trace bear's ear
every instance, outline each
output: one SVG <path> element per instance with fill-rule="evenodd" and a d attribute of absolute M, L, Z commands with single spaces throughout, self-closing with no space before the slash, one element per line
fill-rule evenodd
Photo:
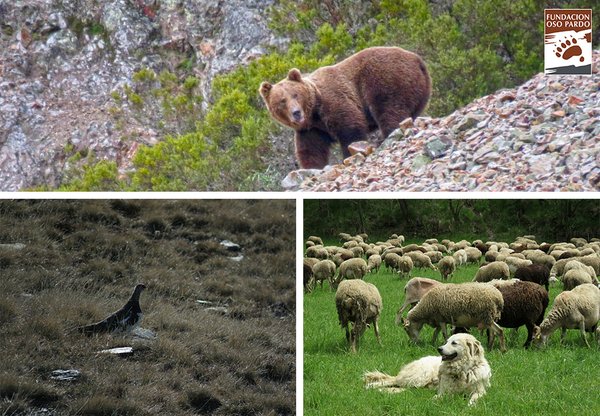
<path fill-rule="evenodd" d="M 294 68 L 292 68 L 288 73 L 288 80 L 293 81 L 299 82 L 302 81 L 302 77 L 301 73 L 298 69 Z"/>
<path fill-rule="evenodd" d="M 259 92 L 263 98 L 267 98 L 273 86 L 270 83 L 266 82 L 262 82 L 262 83 L 259 89 Z"/>

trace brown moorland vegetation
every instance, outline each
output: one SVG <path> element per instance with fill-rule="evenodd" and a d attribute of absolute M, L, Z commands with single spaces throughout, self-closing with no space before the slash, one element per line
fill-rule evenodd
<path fill-rule="evenodd" d="M 24 414 L 137 415 L 163 414 L 266 415 L 290 415 L 295 413 L 295 209 L 294 201 L 172 200 L 0 200 L 0 399 L 0 415 Z M 147 285 L 140 301 L 144 315 L 141 326 L 156 333 L 156 340 L 136 340 L 129 334 L 99 334 L 91 336 L 80 334 L 75 327 L 100 320 L 122 306 L 138 281 Z M 82 374 L 75 382 L 51 380 L 52 370 L 77 368 Z M 103 349 L 132 345 L 134 352 L 125 358 L 97 352 Z M 242 260 L 237 262 L 220 242 L 226 239 L 241 245 Z"/>

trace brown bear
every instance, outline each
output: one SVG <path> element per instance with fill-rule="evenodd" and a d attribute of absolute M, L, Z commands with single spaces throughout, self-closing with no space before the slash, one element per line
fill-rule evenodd
<path fill-rule="evenodd" d="M 384 138 L 397 128 L 400 122 L 408 117 L 415 118 L 423 111 L 429 99 L 431 91 L 431 81 L 424 62 L 418 55 L 397 47 L 372 47 L 361 51 L 335 65 L 319 68 L 311 74 L 303 77 L 298 69 L 290 69 L 287 78 L 274 85 L 267 82 L 261 84 L 259 91 L 273 118 L 296 131 L 295 139 L 296 155 L 301 168 L 322 168 L 328 163 L 330 146 L 336 141 L 340 143 L 344 157 L 350 156 L 348 145 L 355 141 L 365 140 L 369 132 L 379 129 Z"/>

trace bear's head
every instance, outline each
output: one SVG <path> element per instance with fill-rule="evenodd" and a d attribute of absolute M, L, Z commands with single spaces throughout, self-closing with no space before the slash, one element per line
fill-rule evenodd
<path fill-rule="evenodd" d="M 317 93 L 315 85 L 310 81 L 302 77 L 301 72 L 294 68 L 289 71 L 287 78 L 273 85 L 267 82 L 263 82 L 259 88 L 259 92 L 273 117 L 282 124 L 297 130 L 301 130 L 309 128 L 313 111 L 317 100 Z"/>

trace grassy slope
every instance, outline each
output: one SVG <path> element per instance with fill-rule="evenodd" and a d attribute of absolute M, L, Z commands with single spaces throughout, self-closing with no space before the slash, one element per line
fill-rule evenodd
<path fill-rule="evenodd" d="M 326 286 L 304 296 L 304 415 L 345 415 L 349 414 L 372 415 L 445 415 L 463 414 L 476 415 L 572 414 L 591 415 L 600 414 L 600 402 L 597 397 L 600 385 L 597 374 L 598 347 L 592 343 L 592 350 L 586 348 L 577 331 L 568 331 L 564 346 L 559 345 L 559 331 L 555 332 L 545 349 L 524 350 L 522 346 L 526 337 L 526 329 L 521 327 L 516 338 L 512 330 L 506 330 L 508 351 L 503 355 L 497 348 L 485 353 L 492 368 L 492 384 L 486 396 L 473 408 L 467 408 L 464 398 L 451 396 L 433 401 L 434 391 L 425 389 L 408 390 L 398 394 L 389 394 L 363 388 L 361 376 L 366 370 L 378 370 L 395 375 L 401 366 L 412 360 L 428 355 L 437 355 L 436 347 L 443 344 L 441 334 L 435 346 L 431 342 L 432 329 L 426 326 L 421 334 L 422 344 L 417 346 L 410 344 L 404 330 L 394 324 L 396 313 L 403 300 L 403 288 L 406 282 L 382 269 L 377 274 L 368 276 L 366 280 L 376 285 L 382 295 L 384 308 L 380 323 L 382 346 L 378 346 L 372 329 L 368 329 L 362 339 L 359 352 L 355 355 L 348 353 L 344 333 L 338 323 L 333 292 Z M 462 266 L 454 275 L 452 282 L 471 281 L 477 266 Z M 421 276 L 439 279 L 439 273 L 429 270 L 413 271 L 412 276 Z M 556 285 L 550 289 L 551 302 L 560 291 Z M 486 346 L 486 337 L 475 334 Z"/>
<path fill-rule="evenodd" d="M 24 242 L 25 250 L 0 250 L 0 416 L 41 406 L 53 409 L 58 414 L 198 414 L 295 414 L 295 355 L 294 202 L 283 201 L 0 201 L 0 243 Z M 158 340 L 150 344 L 134 344 L 137 354 L 125 359 L 94 353 L 101 349 L 132 344 L 131 339 L 117 335 L 84 336 L 70 329 L 100 319 L 123 305 L 135 283 L 142 281 L 149 287 L 140 298 L 145 315 L 141 325 L 158 333 Z M 54 369 L 81 369 L 83 379 L 74 383 L 51 381 L 49 375 Z M 241 244 L 245 258 L 239 263 L 229 259 L 219 243 L 222 238 Z M 212 312 L 195 302 L 199 298 L 229 308 L 226 315 Z"/>

